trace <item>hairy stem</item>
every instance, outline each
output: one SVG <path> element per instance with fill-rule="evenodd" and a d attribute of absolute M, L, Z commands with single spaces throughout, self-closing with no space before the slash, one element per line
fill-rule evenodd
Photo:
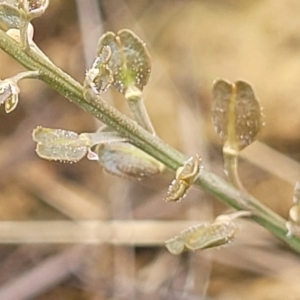
<path fill-rule="evenodd" d="M 82 86 L 70 76 L 54 65 L 42 56 L 33 50 L 29 51 L 24 51 L 17 42 L 12 39 L 0 29 L 0 48 L 10 55 L 27 69 L 35 71 L 39 71 L 39 78 L 71 101 L 78 105 L 87 112 L 100 120 L 128 139 L 135 145 L 155 158 L 164 164 L 169 168 L 175 171 L 179 166 L 183 165 L 187 157 L 180 153 L 164 142 L 144 129 L 99 98 L 93 103 L 88 102 L 84 99 Z M 263 226 L 279 238 L 287 243 L 296 251 L 300 253 L 300 239 L 296 236 L 287 237 L 286 221 L 261 203 L 256 199 L 245 192 L 238 190 L 225 180 L 218 176 L 210 172 L 203 170 L 195 183 L 206 191 L 212 194 L 230 206 L 238 210 L 249 210 L 252 214 L 252 219 Z"/>

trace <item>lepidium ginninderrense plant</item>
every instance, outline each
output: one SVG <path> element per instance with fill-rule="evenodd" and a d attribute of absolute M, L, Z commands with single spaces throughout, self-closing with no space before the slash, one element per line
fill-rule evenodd
<path fill-rule="evenodd" d="M 230 242 L 234 238 L 237 226 L 235 220 L 239 217 L 247 217 L 260 224 L 300 254 L 299 221 L 299 183 L 295 189 L 295 204 L 291 209 L 289 222 L 282 218 L 248 193 L 242 185 L 237 172 L 238 158 L 239 152 L 254 141 L 263 124 L 260 105 L 250 84 L 241 80 L 231 83 L 222 79 L 216 80 L 213 87 L 212 119 L 216 132 L 223 141 L 224 169 L 228 179 L 222 178 L 206 170 L 200 153 L 189 158 L 161 140 L 156 133 L 143 101 L 143 87 L 147 85 L 151 70 L 151 62 L 145 43 L 130 30 L 125 29 L 116 33 L 110 32 L 103 35 L 99 41 L 94 62 L 86 74 L 83 85 L 57 67 L 38 47 L 33 40 L 33 27 L 30 22 L 34 18 L 43 14 L 48 6 L 48 1 L 26 0 L 19 0 L 16 5 L 0 3 L 0 48 L 25 67 L 27 71 L 0 81 L 0 104 L 4 104 L 7 114 L 16 109 L 19 99 L 18 81 L 25 79 L 38 79 L 44 82 L 91 115 L 106 124 L 94 133 L 77 133 L 72 131 L 39 127 L 33 131 L 33 138 L 37 144 L 36 153 L 44 159 L 76 162 L 84 157 L 99 162 L 110 174 L 138 180 L 163 172 L 166 167 L 177 173 L 166 194 L 165 201 L 170 202 L 178 201 L 185 197 L 190 186 L 194 184 L 216 197 L 238 211 L 230 214 L 218 216 L 214 221 L 206 224 L 199 224 L 185 230 L 166 242 L 167 249 L 174 254 L 179 254 L 183 251 L 203 249 L 224 245 Z M 103 100 L 101 94 L 110 88 L 114 88 L 124 96 L 132 113 L 132 119 L 127 117 Z"/>

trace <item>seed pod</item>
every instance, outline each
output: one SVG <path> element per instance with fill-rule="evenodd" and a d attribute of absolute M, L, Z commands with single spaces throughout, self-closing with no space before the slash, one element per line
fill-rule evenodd
<path fill-rule="evenodd" d="M 19 10 L 15 7 L 9 4 L 5 3 L 0 3 L 0 29 L 4 31 L 6 31 L 10 29 L 19 29 L 20 27 L 20 14 Z"/>
<path fill-rule="evenodd" d="M 176 202 L 182 200 L 186 195 L 187 191 L 191 186 L 194 182 L 199 174 L 201 167 L 201 159 L 197 153 L 196 155 L 188 159 L 183 166 L 178 168 L 176 172 L 176 177 L 171 183 L 168 189 L 167 196 L 165 199 L 166 202 L 171 202 L 175 201 Z"/>
<path fill-rule="evenodd" d="M 88 148 L 87 144 L 87 140 L 74 132 L 60 129 L 54 129 L 38 127 L 33 131 L 33 140 L 37 142 L 36 151 L 38 155 L 42 158 L 49 160 L 56 160 L 68 162 L 76 162 L 83 158 L 87 154 Z"/>
<path fill-rule="evenodd" d="M 212 104 L 212 118 L 215 130 L 223 142 L 224 147 L 229 151 L 234 152 L 238 152 L 250 144 L 255 140 L 257 135 L 260 130 L 262 123 L 262 119 L 261 108 L 259 103 L 250 84 L 244 81 L 236 81 L 234 84 L 221 79 L 214 81 L 213 90 L 213 94 L 214 100 Z"/>
<path fill-rule="evenodd" d="M 233 221 L 223 222 L 219 222 L 217 221 L 212 223 L 206 223 L 193 226 L 181 232 L 180 231 L 180 235 L 170 239 L 165 242 L 165 244 L 170 253 L 175 254 L 179 254 L 186 250 L 202 250 L 215 247 L 226 245 L 231 242 L 234 237 L 237 230 L 236 226 Z"/>
<path fill-rule="evenodd" d="M 101 144 L 96 147 L 95 151 L 99 158 L 99 162 L 104 169 L 111 174 L 126 178 L 142 180 L 144 178 L 153 176 L 159 173 L 161 173 L 164 168 L 162 164 L 143 151 L 131 144 L 123 142 L 111 142 L 113 143 Z"/>
<path fill-rule="evenodd" d="M 139 89 L 142 90 L 147 83 L 150 75 L 151 65 L 150 60 L 150 56 L 145 46 L 145 43 L 141 40 L 132 32 L 129 30 L 125 29 L 120 31 L 116 34 L 112 32 L 108 32 L 101 37 L 98 43 L 98 48 L 97 52 L 100 56 L 104 47 L 109 47 L 111 51 L 111 56 L 108 62 L 108 66 L 113 75 L 113 81 L 112 85 L 120 92 L 124 94 L 129 86 L 135 86 Z"/>
<path fill-rule="evenodd" d="M 225 245 L 231 242 L 235 234 L 237 229 L 235 224 L 231 221 L 229 222 L 215 222 L 211 224 L 207 225 L 198 225 L 189 229 L 188 231 L 183 233 L 185 240 L 185 247 L 190 250 L 194 250 L 210 248 Z"/>
<path fill-rule="evenodd" d="M 178 202 L 182 200 L 186 197 L 187 191 L 190 187 L 185 181 L 177 179 L 174 179 L 171 183 L 168 188 L 167 195 L 164 199 L 167 202 Z"/>
<path fill-rule="evenodd" d="M 184 238 L 180 235 L 178 236 L 176 236 L 170 239 L 165 242 L 165 245 L 169 252 L 174 255 L 178 255 L 182 253 L 185 249 L 185 242 Z"/>
<path fill-rule="evenodd" d="M 248 217 L 252 214 L 248 211 L 237 211 L 230 214 L 218 216 L 213 222 L 195 225 L 185 230 L 181 231 L 179 235 L 172 238 L 166 241 L 165 245 L 171 254 L 179 254 L 187 250 L 191 250 L 193 251 L 222 246 L 229 244 L 233 239 L 237 231 L 237 228 L 234 220 L 241 217 Z"/>
<path fill-rule="evenodd" d="M 111 56 L 111 51 L 110 47 L 106 46 L 103 46 L 99 55 L 94 62 L 92 68 L 88 70 L 85 77 L 84 88 L 87 89 L 90 87 L 95 94 L 101 94 L 103 93 L 109 88 L 113 81 L 113 74 L 111 70 L 108 66 L 108 62 Z"/>

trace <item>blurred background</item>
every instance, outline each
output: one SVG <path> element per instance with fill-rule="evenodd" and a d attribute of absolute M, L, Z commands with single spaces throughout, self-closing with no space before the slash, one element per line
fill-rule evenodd
<path fill-rule="evenodd" d="M 20 102 L 16 110 L 8 115 L 0 108 L 0 299 L 79 299 L 208 299 L 234 300 L 239 299 L 300 299 L 300 258 L 260 227 L 248 221 L 239 221 L 239 231 L 234 242 L 225 248 L 173 256 L 163 247 L 163 241 L 175 235 L 189 223 L 194 224 L 212 220 L 229 209 L 213 197 L 193 188 L 181 203 L 165 203 L 163 199 L 173 175 L 169 172 L 138 183 L 117 178 L 105 173 L 97 163 L 85 159 L 75 164 L 64 164 L 45 161 L 37 157 L 31 137 L 32 130 L 38 126 L 67 129 L 79 132 L 94 132 L 101 124 L 41 82 L 26 79 L 21 84 Z M 127 28 L 133 31 L 146 42 L 152 58 L 152 71 L 149 84 L 144 89 L 146 105 L 158 135 L 174 147 L 189 155 L 201 154 L 205 167 L 223 177 L 221 143 L 214 132 L 211 122 L 210 108 L 212 83 L 217 77 L 231 80 L 244 79 L 252 84 L 263 106 L 266 124 L 256 142 L 243 152 L 240 162 L 240 174 L 246 188 L 261 201 L 285 218 L 292 203 L 293 188 L 300 175 L 300 18 L 300 2 L 296 0 L 185 0 L 64 0 L 51 0 L 48 10 L 42 17 L 33 21 L 35 29 L 35 42 L 57 65 L 81 82 L 94 57 L 98 39 L 102 33 Z M 8 78 L 24 69 L 4 53 L 0 53 L 0 78 Z M 130 115 L 126 103 L 118 93 L 112 90 L 104 98 L 124 113 Z"/>

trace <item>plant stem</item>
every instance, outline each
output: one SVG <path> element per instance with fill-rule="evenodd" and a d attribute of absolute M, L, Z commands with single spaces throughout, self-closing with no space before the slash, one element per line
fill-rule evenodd
<path fill-rule="evenodd" d="M 126 89 L 125 97 L 128 102 L 129 107 L 131 111 L 133 118 L 139 125 L 148 131 L 153 134 L 155 134 L 155 131 L 147 111 L 144 102 L 142 92 L 141 90 L 134 86 L 131 86 Z"/>
<path fill-rule="evenodd" d="M 242 191 L 245 190 L 242 183 L 241 183 L 238 172 L 238 155 L 237 153 L 233 153 L 229 151 L 228 150 L 227 152 L 225 147 L 223 147 L 224 166 L 224 170 L 226 175 L 231 183 L 238 189 Z"/>
<path fill-rule="evenodd" d="M 135 145 L 147 153 L 161 162 L 174 171 L 186 161 L 187 157 L 182 154 L 158 138 L 139 126 L 133 121 L 109 105 L 99 97 L 92 103 L 85 101 L 83 94 L 83 87 L 75 80 L 32 49 L 31 51 L 24 51 L 17 42 L 0 30 L 0 48 L 11 56 L 29 70 L 39 71 L 39 78 L 51 87 L 92 115 L 131 141 Z M 252 219 L 263 226 L 279 238 L 287 243 L 296 251 L 300 253 L 300 239 L 296 236 L 287 237 L 286 221 L 246 192 L 238 190 L 225 180 L 218 176 L 203 169 L 195 183 L 195 184 L 218 198 L 230 206 L 238 210 L 249 210 L 252 214 Z"/>
<path fill-rule="evenodd" d="M 20 38 L 22 46 L 25 49 L 23 50 L 29 51 L 29 47 L 28 34 L 28 30 L 29 22 L 26 18 L 26 14 L 23 12 L 22 14 L 21 12 L 20 23 Z"/>

